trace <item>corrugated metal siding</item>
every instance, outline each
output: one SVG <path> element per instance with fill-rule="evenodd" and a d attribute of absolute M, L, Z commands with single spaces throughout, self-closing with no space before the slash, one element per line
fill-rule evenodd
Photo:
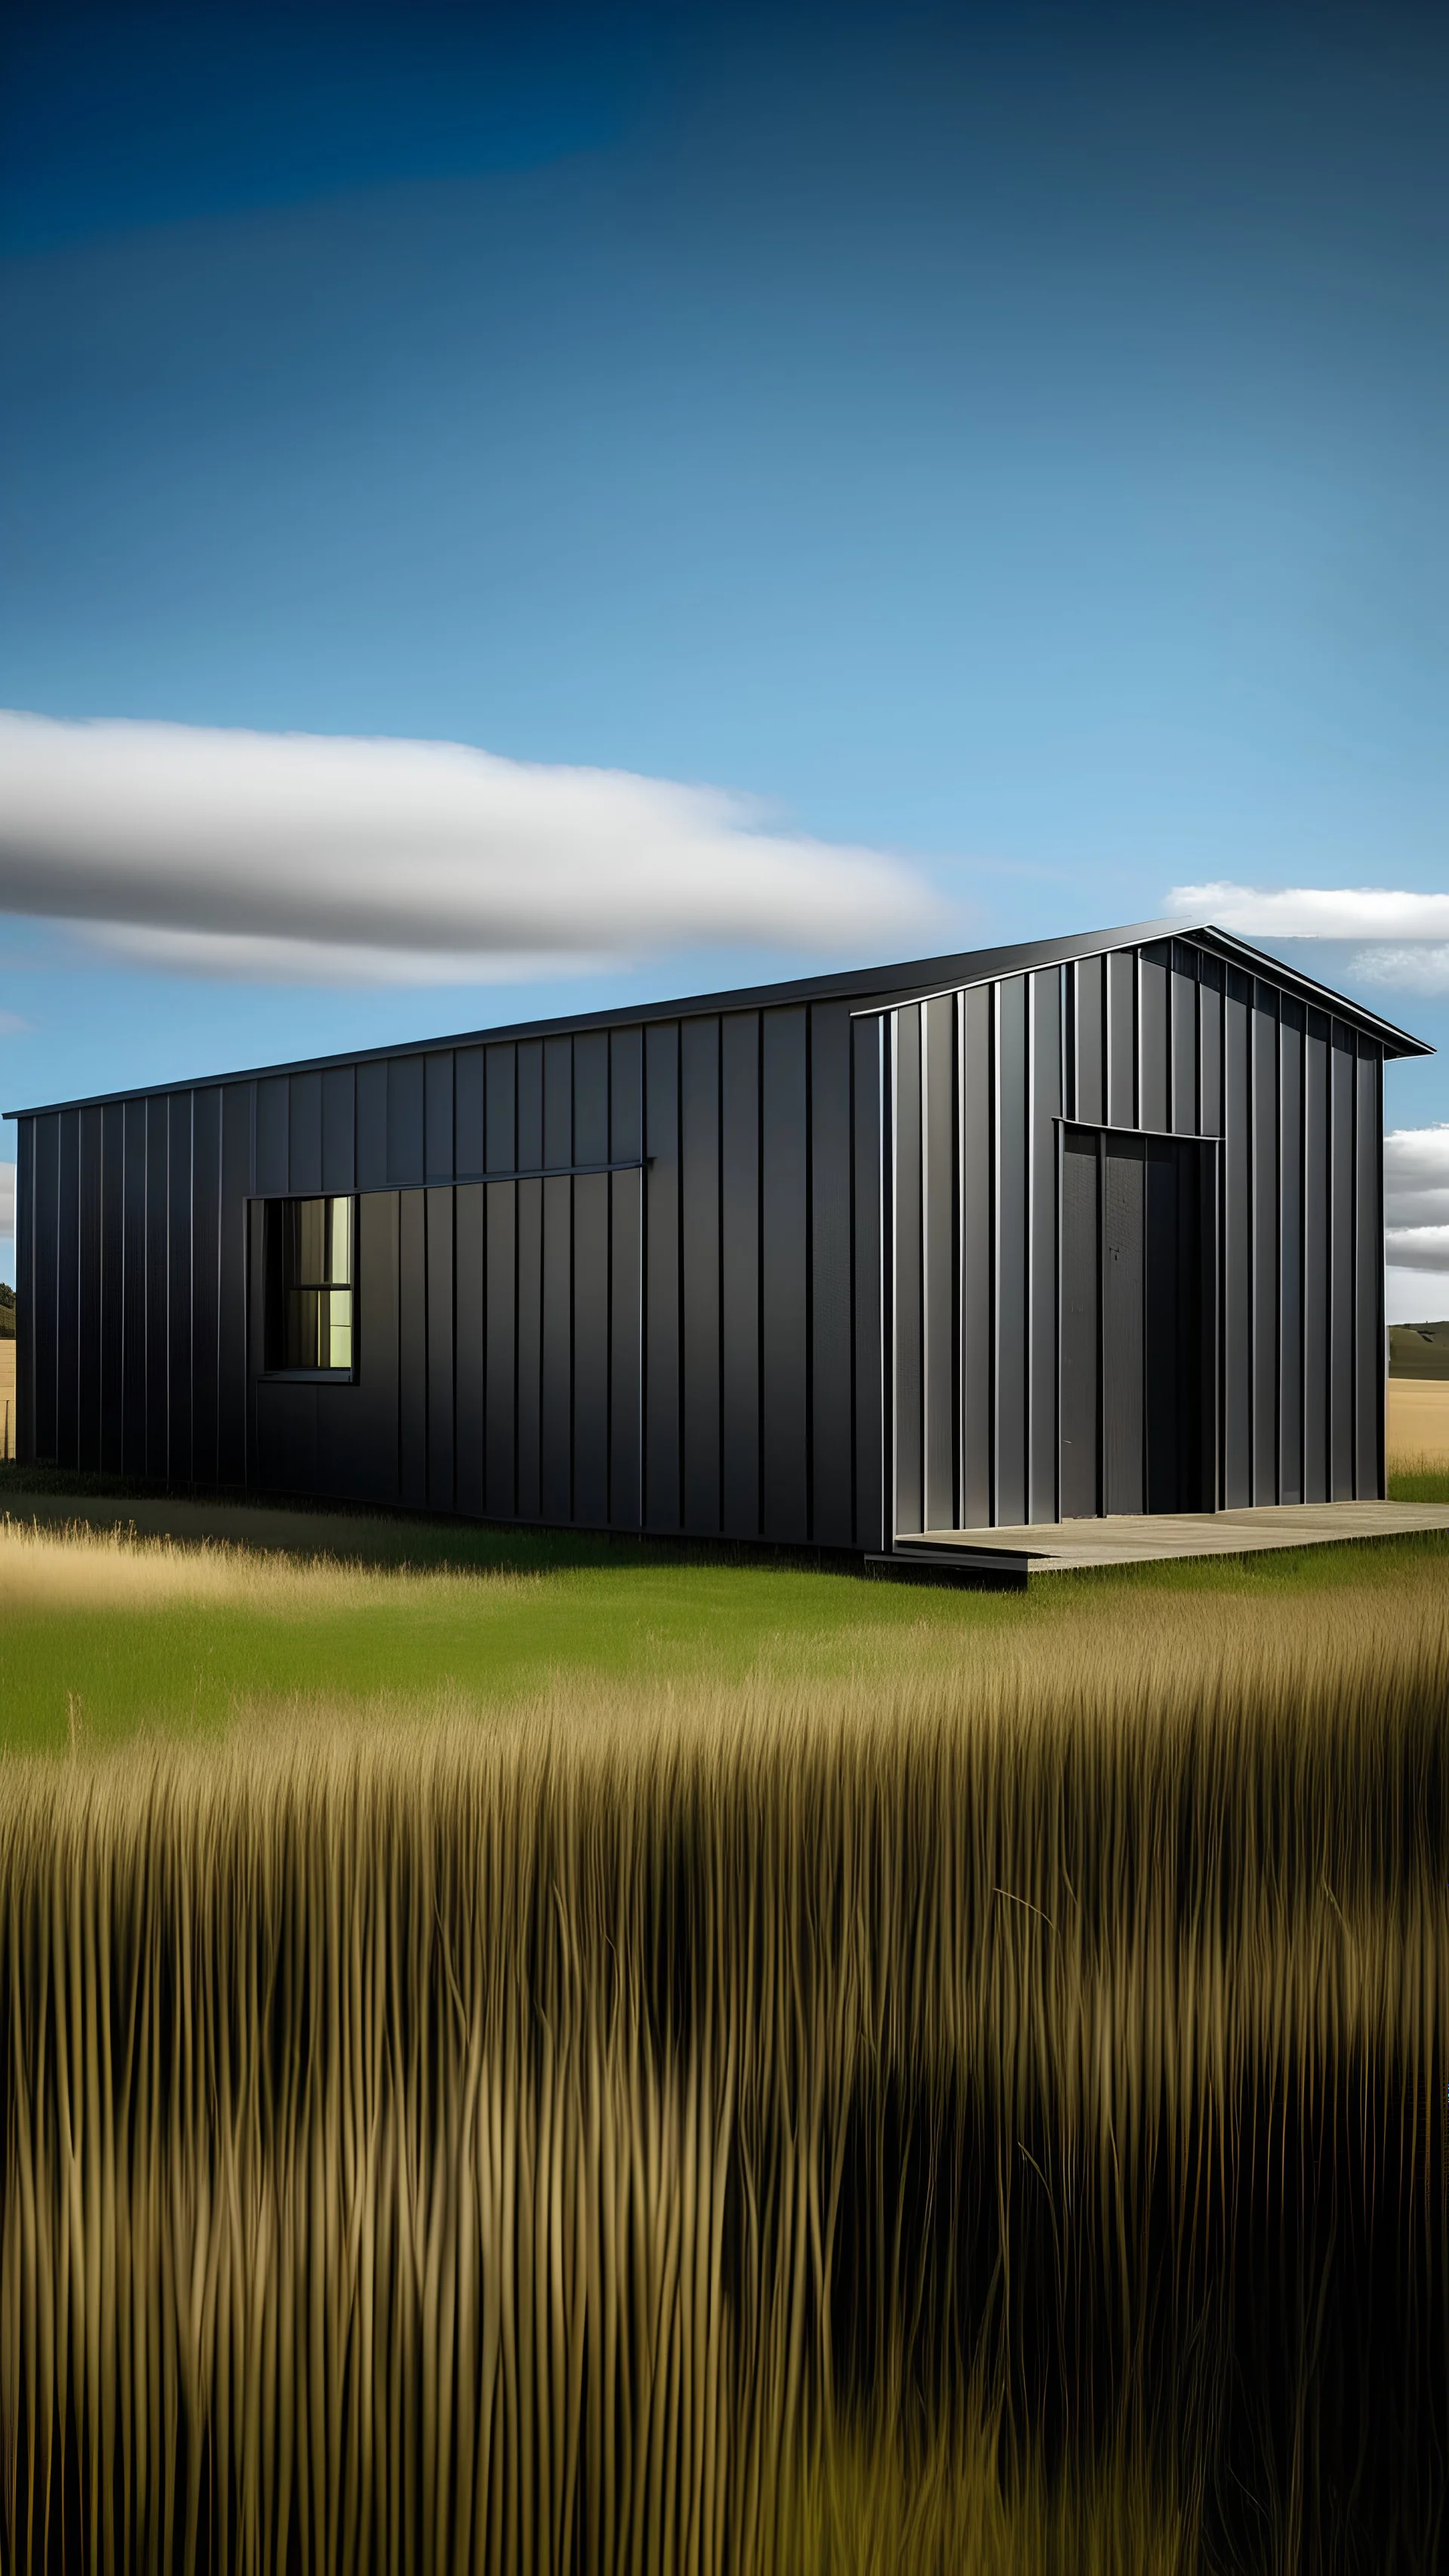
<path fill-rule="evenodd" d="M 179 1482 L 219 1483 L 556 1524 L 876 1547 L 883 1540 L 879 1036 L 857 1029 L 845 998 L 451 1049 L 259 1077 L 20 1120 L 18 1229 L 24 1266 L 18 1428 L 22 1456 Z M 323 1191 L 359 1195 L 356 1384 L 339 1387 L 268 1378 L 263 1369 L 260 1199 Z"/>
<path fill-rule="evenodd" d="M 1187 942 L 1156 942 L 897 1007 L 882 1014 L 893 1078 L 886 1182 L 893 1261 L 890 1331 L 894 1391 L 894 1529 L 1051 1521 L 1061 1509 L 1058 1373 L 1058 1119 L 1222 1140 L 1218 1169 L 1216 1313 L 1219 1501 L 1222 1506 L 1374 1496 L 1383 1493 L 1382 1050 L 1378 1042 Z"/>

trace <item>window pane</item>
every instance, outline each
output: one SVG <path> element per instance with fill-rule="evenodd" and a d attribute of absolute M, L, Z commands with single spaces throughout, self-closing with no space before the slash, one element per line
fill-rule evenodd
<path fill-rule="evenodd" d="M 351 1247 L 352 1217 L 352 1202 L 350 1198 L 336 1197 L 326 1203 L 330 1211 L 331 1258 L 326 1277 L 335 1286 L 350 1286 L 352 1278 Z"/>
<path fill-rule="evenodd" d="M 285 1201 L 277 1207 L 281 1251 L 279 1352 L 271 1364 L 285 1369 L 350 1370 L 353 1364 L 352 1259 L 352 1200 L 345 1196 Z"/>
<path fill-rule="evenodd" d="M 350 1370 L 352 1363 L 352 1302 L 350 1289 L 328 1291 L 325 1300 L 328 1312 L 328 1366 Z"/>
<path fill-rule="evenodd" d="M 295 1225 L 293 1273 L 289 1285 L 298 1287 L 321 1285 L 327 1280 L 326 1257 L 327 1245 L 326 1222 L 328 1202 L 320 1198 L 294 1202 Z"/>
<path fill-rule="evenodd" d="M 288 1290 L 284 1302 L 284 1345 L 281 1366 L 290 1369 L 352 1368 L 352 1304 L 351 1291 L 303 1288 Z"/>

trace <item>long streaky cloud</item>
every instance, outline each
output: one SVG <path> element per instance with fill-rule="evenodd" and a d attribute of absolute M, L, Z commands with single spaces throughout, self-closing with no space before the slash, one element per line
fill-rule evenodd
<path fill-rule="evenodd" d="M 12 1163 L 0 1163 L 0 1237 L 13 1238 L 15 1223 L 16 1166 Z"/>
<path fill-rule="evenodd" d="M 0 713 L 0 909 L 69 922 L 120 956 L 182 970 L 273 981 L 441 983 L 506 980 L 700 943 L 841 950 L 903 940 L 930 924 L 935 906 L 923 877 L 892 856 L 766 829 L 756 808 L 727 792 L 610 770 L 527 764 L 454 743 L 267 734 L 144 722 L 65 723 L 24 713 Z"/>
<path fill-rule="evenodd" d="M 1241 933 L 1244 937 L 1334 940 L 1399 941 L 1449 940 L 1449 894 L 1428 894 L 1373 888 L 1325 889 L 1301 888 L 1263 889 L 1220 881 L 1199 885 L 1174 887 L 1168 899 L 1169 911 Z"/>

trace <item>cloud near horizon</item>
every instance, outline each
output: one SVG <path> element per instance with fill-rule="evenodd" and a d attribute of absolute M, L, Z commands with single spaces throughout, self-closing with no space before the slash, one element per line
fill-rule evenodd
<path fill-rule="evenodd" d="M 1385 1249 L 1390 1320 L 1437 1320 L 1449 1297 L 1449 1127 L 1449 1123 L 1416 1129 L 1390 1131 L 1384 1140 Z M 1437 1314 L 1431 1314 L 1424 1304 L 1431 1278 L 1441 1283 Z"/>
<path fill-rule="evenodd" d="M 697 943 L 842 950 L 930 927 L 936 904 L 923 876 L 891 855 L 769 830 L 748 801 L 723 791 L 610 770 L 523 763 L 456 743 L 275 734 L 112 720 L 76 723 L 0 711 L 0 909 L 67 923 L 112 955 L 137 964 L 241 980 L 414 985 L 504 981 L 591 967 Z"/>
<path fill-rule="evenodd" d="M 1276 941 L 1302 939 L 1367 942 L 1352 959 L 1352 971 L 1364 981 L 1427 995 L 1449 992 L 1449 895 L 1371 888 L 1255 888 L 1227 881 L 1171 888 L 1167 909 L 1199 921 L 1210 921 L 1245 937 Z"/>

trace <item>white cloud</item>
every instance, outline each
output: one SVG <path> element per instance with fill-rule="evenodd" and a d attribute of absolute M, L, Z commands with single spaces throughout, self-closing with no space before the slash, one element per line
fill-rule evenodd
<path fill-rule="evenodd" d="M 1388 1262 L 1398 1268 L 1449 1274 L 1449 1224 L 1444 1225 L 1386 1229 L 1386 1252 Z"/>
<path fill-rule="evenodd" d="M 1331 889 L 1294 888 L 1266 889 L 1222 881 L 1171 889 L 1168 910 L 1203 923 L 1210 921 L 1249 938 L 1310 938 L 1323 940 L 1418 941 L 1449 939 L 1449 894 L 1427 894 L 1371 888 Z"/>
<path fill-rule="evenodd" d="M 1422 1323 L 1449 1319 L 1449 1281 L 1429 1275 L 1420 1269 L 1391 1265 L 1386 1267 L 1386 1320 L 1390 1323 Z"/>
<path fill-rule="evenodd" d="M 10 1238 L 14 1235 L 15 1214 L 16 1166 L 11 1163 L 0 1163 L 0 1237 Z"/>
<path fill-rule="evenodd" d="M 1449 1312 L 1449 1123 L 1421 1129 L 1390 1131 L 1384 1142 L 1386 1250 L 1386 1309 L 1389 1321 L 1430 1321 Z"/>
<path fill-rule="evenodd" d="M 1389 1131 L 1384 1141 L 1385 1220 L 1390 1229 L 1449 1226 L 1449 1122 L 1425 1128 Z"/>
<path fill-rule="evenodd" d="M 1427 995 L 1449 993 L 1449 944 L 1426 943 L 1415 947 L 1380 947 L 1363 950 L 1353 959 L 1353 970 L 1360 979 Z"/>
<path fill-rule="evenodd" d="M 702 942 L 811 948 L 898 945 L 929 922 L 934 905 L 921 877 L 888 855 L 766 830 L 756 809 L 729 793 L 620 772 L 519 763 L 459 744 L 264 734 L 153 723 L 70 723 L 0 712 L 0 909 L 76 923 L 114 952 L 187 971 L 277 980 L 439 983 L 500 980 Z"/>

